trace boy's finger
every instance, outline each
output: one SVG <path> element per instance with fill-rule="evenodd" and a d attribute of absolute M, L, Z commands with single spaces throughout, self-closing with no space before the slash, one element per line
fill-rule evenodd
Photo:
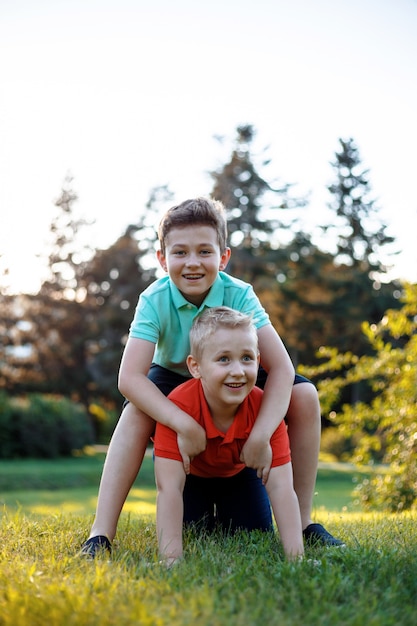
<path fill-rule="evenodd" d="M 262 484 L 264 485 L 267 483 L 269 475 L 270 468 L 263 468 L 262 473 Z"/>
<path fill-rule="evenodd" d="M 183 455 L 183 464 L 184 470 L 187 475 L 190 474 L 190 458 L 187 456 Z"/>

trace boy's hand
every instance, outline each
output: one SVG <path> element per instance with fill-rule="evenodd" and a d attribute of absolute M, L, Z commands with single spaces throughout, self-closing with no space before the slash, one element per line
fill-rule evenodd
<path fill-rule="evenodd" d="M 265 485 L 268 479 L 272 461 L 272 449 L 269 440 L 265 441 L 265 439 L 257 440 L 252 437 L 250 437 L 246 442 L 242 449 L 240 456 L 240 460 L 247 466 L 256 470 L 258 478 L 262 478 L 262 484 Z"/>
<path fill-rule="evenodd" d="M 190 474 L 190 464 L 193 458 L 206 449 L 206 431 L 192 418 L 187 421 L 187 426 L 177 433 L 177 441 L 179 450 L 183 460 L 184 470 L 186 474 Z"/>

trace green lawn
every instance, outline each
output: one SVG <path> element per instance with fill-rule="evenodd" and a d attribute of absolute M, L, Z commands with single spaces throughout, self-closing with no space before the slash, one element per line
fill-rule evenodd
<path fill-rule="evenodd" d="M 112 555 L 91 562 L 78 556 L 78 550 L 91 525 L 103 459 L 103 455 L 57 461 L 0 462 L 0 499 L 4 506 L 0 518 L 0 626 L 300 626 L 414 626 L 416 622 L 417 572 L 416 513 L 390 514 L 384 512 L 369 514 L 354 511 L 352 493 L 355 483 L 355 473 L 349 465 L 320 465 L 315 502 L 315 518 L 347 542 L 344 549 L 308 548 L 303 563 L 285 563 L 279 537 L 265 533 L 238 533 L 235 537 L 203 536 L 188 530 L 184 537 L 184 560 L 170 571 L 159 564 L 154 513 L 155 499 L 152 459 L 147 458 L 130 496 L 120 521 Z"/>
<path fill-rule="evenodd" d="M 191 532 L 185 535 L 183 561 L 170 571 L 158 563 L 155 522 L 143 516 L 124 516 L 120 524 L 112 556 L 91 562 L 76 555 L 88 527 L 88 517 L 64 513 L 38 516 L 5 510 L 0 520 L 0 626 L 337 626 L 416 626 L 417 553 L 416 515 L 362 515 L 326 513 L 325 520 L 331 530 L 346 541 L 347 547 L 342 549 L 308 549 L 303 563 L 290 564 L 284 561 L 279 539 L 267 533 L 239 533 L 234 537 L 203 537 Z"/>
<path fill-rule="evenodd" d="M 0 462 L 0 504 L 13 509 L 20 508 L 24 513 L 50 514 L 57 511 L 78 514 L 92 515 L 95 509 L 99 482 L 104 458 L 103 453 L 94 455 L 58 460 L 21 460 Z M 342 464 L 321 464 L 318 475 L 314 505 L 316 511 L 342 512 L 355 509 L 352 494 L 358 472 L 354 471 L 350 466 Z M 153 472 L 153 462 L 151 457 L 147 455 L 124 508 L 124 513 L 145 514 L 154 514 L 156 493 Z"/>

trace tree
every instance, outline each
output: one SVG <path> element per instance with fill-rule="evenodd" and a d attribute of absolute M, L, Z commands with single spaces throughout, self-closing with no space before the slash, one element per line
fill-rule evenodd
<path fill-rule="evenodd" d="M 80 234 L 84 228 L 92 224 L 85 219 L 76 215 L 74 206 L 78 198 L 72 187 L 73 180 L 71 176 L 66 176 L 60 195 L 55 203 L 57 211 L 50 225 L 47 261 L 47 266 L 49 270 L 49 277 L 43 281 L 39 294 L 43 296 L 51 297 L 55 300 L 80 301 L 84 300 L 84 291 L 79 291 L 79 278 L 83 271 L 84 265 L 93 255 L 94 249 L 86 241 L 82 242 Z"/>
<path fill-rule="evenodd" d="M 88 372 L 92 379 L 91 390 L 114 399 L 120 399 L 116 381 L 117 373 L 123 348 L 134 313 L 139 295 L 156 277 L 157 265 L 155 253 L 155 246 L 157 238 L 155 226 L 161 213 L 161 208 L 172 198 L 172 194 L 166 185 L 152 189 L 144 211 L 136 224 L 130 224 L 115 243 L 105 250 L 97 250 L 94 256 L 84 269 L 80 284 L 84 290 L 90 309 L 94 311 L 94 317 L 91 321 L 91 331 L 86 348 L 88 356 L 87 365 Z"/>
<path fill-rule="evenodd" d="M 335 159 L 332 163 L 335 173 L 335 182 L 327 187 L 333 198 L 328 207 L 334 212 L 334 219 L 322 227 L 323 231 L 337 239 L 337 246 L 335 260 L 340 263 L 352 266 L 368 275 L 372 273 L 385 273 L 387 269 L 381 259 L 381 248 L 394 242 L 394 238 L 387 234 L 387 226 L 381 221 L 378 209 L 372 196 L 369 180 L 369 170 L 363 168 L 358 148 L 352 138 L 346 140 L 339 138 L 341 150 L 335 152 Z"/>
<path fill-rule="evenodd" d="M 330 413 L 331 419 L 346 436 L 358 435 L 358 444 L 352 460 L 362 466 L 377 461 L 386 465 L 386 471 L 380 471 L 360 485 L 358 493 L 363 505 L 399 511 L 417 507 L 417 466 L 415 462 L 417 451 L 417 285 L 407 284 L 404 288 L 404 294 L 401 301 L 402 309 L 389 309 L 378 324 L 363 323 L 362 328 L 373 352 L 359 357 L 351 352 L 341 353 L 334 349 L 322 349 L 322 355 L 325 360 L 321 366 L 304 372 L 308 374 L 313 373 L 322 377 L 318 387 L 323 408 Z M 331 411 L 337 404 L 342 390 L 348 385 L 355 384 L 366 380 L 375 394 L 370 402 L 358 402 L 354 404 L 344 404 L 339 411 Z M 322 378 L 327 373 L 330 377 Z M 344 375 L 336 374 L 343 371 Z"/>
<path fill-rule="evenodd" d="M 335 159 L 332 164 L 336 181 L 327 188 L 333 197 L 328 207 L 334 212 L 327 224 L 321 227 L 325 233 L 336 241 L 336 250 L 334 261 L 337 271 L 329 276 L 329 288 L 333 294 L 332 310 L 334 321 L 335 335 L 332 344 L 342 351 L 350 350 L 358 355 L 362 354 L 369 348 L 360 330 L 362 322 L 379 323 L 386 309 L 399 307 L 396 294 L 401 289 L 397 283 L 388 283 L 381 280 L 386 270 L 382 257 L 381 249 L 393 243 L 395 239 L 387 234 L 387 228 L 379 217 L 378 210 L 372 197 L 368 171 L 362 166 L 358 148 L 352 139 L 345 140 L 339 139 L 341 149 L 335 155 Z"/>
<path fill-rule="evenodd" d="M 6 357 L 0 368 L 0 385 L 13 394 L 33 390 L 58 393 L 75 398 L 88 407 L 92 400 L 101 399 L 120 402 L 120 395 L 117 389 L 117 373 L 124 342 L 127 335 L 139 294 L 156 277 L 155 246 L 156 238 L 155 225 L 162 204 L 173 196 L 165 186 L 153 189 L 138 223 L 127 227 L 125 232 L 108 249 L 96 250 L 84 245 L 80 236 L 82 228 L 88 224 L 85 220 L 76 217 L 74 206 L 78 197 L 72 188 L 72 180 L 67 178 L 56 204 L 57 210 L 50 227 L 50 247 L 47 253 L 49 276 L 42 284 L 39 293 L 33 296 L 22 296 L 18 299 L 7 296 L 0 300 L 0 328 L 5 329 L 4 340 L 0 342 L 0 353 Z"/>
<path fill-rule="evenodd" d="M 23 359 L 14 357 L 15 365 L 14 392 L 33 390 L 50 391 L 76 397 L 87 405 L 87 393 L 89 381 L 85 377 L 85 339 L 89 332 L 89 324 L 92 317 L 85 300 L 85 292 L 80 286 L 79 279 L 82 274 L 85 262 L 92 254 L 92 249 L 87 245 L 82 245 L 79 237 L 81 229 L 88 224 L 84 219 L 75 217 L 74 205 L 78 197 L 72 188 L 72 179 L 67 177 L 55 205 L 57 210 L 50 226 L 50 240 L 47 252 L 49 274 L 42 284 L 38 294 L 26 297 L 23 301 L 24 305 L 20 334 L 24 333 L 30 358 Z M 17 323 L 15 329 L 20 327 Z"/>
<path fill-rule="evenodd" d="M 282 323 L 277 322 L 277 330 L 284 337 L 289 348 L 294 364 L 303 363 L 314 363 L 316 359 L 316 353 L 319 347 L 328 341 L 338 337 L 337 320 L 334 315 L 334 295 L 339 279 L 339 268 L 335 266 L 333 256 L 329 253 L 323 251 L 313 244 L 309 236 L 301 232 L 295 234 L 293 241 L 289 243 L 285 250 L 287 258 L 286 263 L 287 267 L 285 275 L 279 275 L 278 290 L 275 297 L 276 305 L 280 313 Z"/>
<path fill-rule="evenodd" d="M 298 255 L 302 264 L 305 258 L 300 250 L 305 248 L 307 237 L 300 234 L 295 209 L 303 208 L 306 204 L 305 198 L 296 197 L 293 192 L 293 185 L 268 182 L 259 172 L 270 164 L 263 151 L 261 158 L 255 155 L 253 146 L 256 133 L 252 125 L 244 125 L 237 128 L 236 140 L 229 161 L 217 170 L 211 173 L 214 183 L 211 195 L 225 205 L 231 244 L 233 251 L 227 270 L 232 274 L 252 284 L 255 290 L 269 314 L 274 325 L 283 337 L 295 362 L 299 356 L 297 345 L 300 345 L 298 333 L 288 314 L 289 302 L 282 302 L 283 284 L 289 283 L 294 272 L 290 266 L 291 260 L 288 246 L 292 246 L 291 251 Z"/>
<path fill-rule="evenodd" d="M 228 269 L 233 274 L 255 285 L 260 277 L 264 282 L 267 275 L 274 282 L 279 270 L 277 264 L 281 250 L 279 234 L 283 229 L 289 230 L 294 224 L 289 218 L 290 209 L 298 208 L 305 205 L 305 199 L 293 197 L 290 192 L 293 185 L 285 184 L 275 187 L 259 174 L 253 151 L 253 143 L 256 133 L 252 125 L 242 125 L 237 128 L 236 142 L 229 161 L 219 169 L 211 173 L 214 183 L 211 195 L 225 205 L 231 244 L 234 250 Z M 263 158 L 259 165 L 260 169 L 270 164 L 268 159 Z"/>

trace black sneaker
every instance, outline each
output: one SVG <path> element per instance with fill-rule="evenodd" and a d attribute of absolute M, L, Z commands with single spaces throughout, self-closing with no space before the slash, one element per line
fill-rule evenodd
<path fill-rule="evenodd" d="M 112 547 L 110 541 L 107 537 L 102 535 L 98 535 L 90 538 L 83 543 L 79 554 L 88 558 L 93 559 L 101 553 L 105 552 L 105 551 L 111 554 Z"/>
<path fill-rule="evenodd" d="M 320 524 L 316 523 L 312 523 L 303 530 L 303 536 L 307 545 L 313 546 L 317 546 L 319 545 L 327 547 L 345 547 L 345 543 L 342 541 L 334 537 Z"/>

